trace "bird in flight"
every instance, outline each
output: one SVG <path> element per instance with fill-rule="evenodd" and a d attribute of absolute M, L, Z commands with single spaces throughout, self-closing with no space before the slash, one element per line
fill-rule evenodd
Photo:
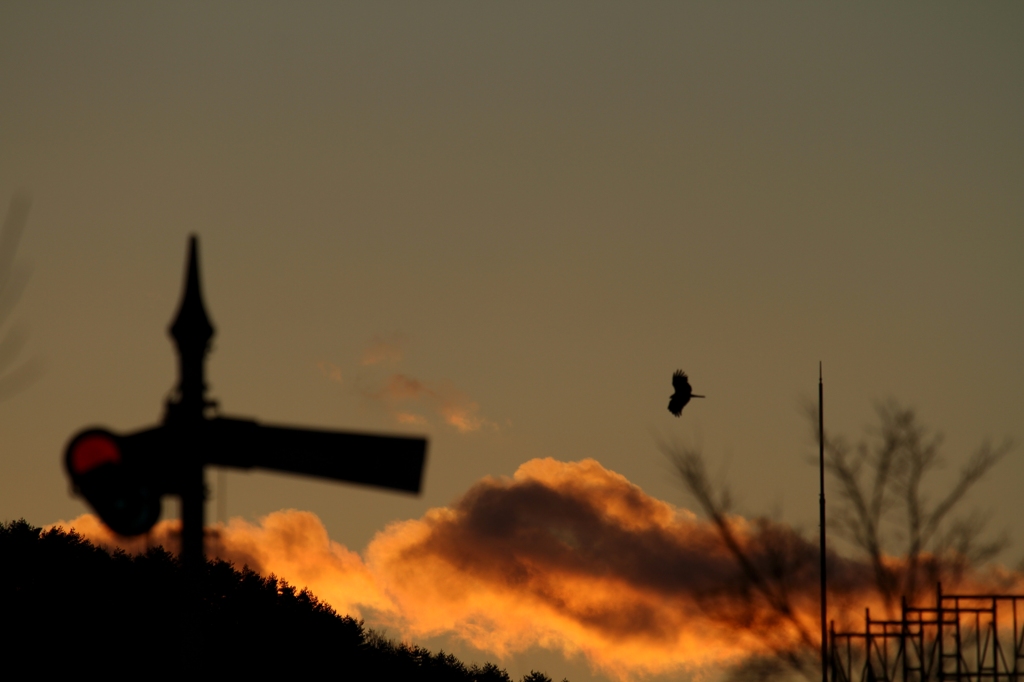
<path fill-rule="evenodd" d="M 681 370 L 677 370 L 673 375 L 672 382 L 675 392 L 670 398 L 668 409 L 674 416 L 679 417 L 684 407 L 687 405 L 691 398 L 704 398 L 705 396 L 692 393 L 692 389 L 688 380 L 686 373 Z"/>

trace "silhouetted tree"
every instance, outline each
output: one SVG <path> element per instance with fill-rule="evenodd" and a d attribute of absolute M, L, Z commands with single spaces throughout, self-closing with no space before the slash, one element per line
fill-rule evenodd
<path fill-rule="evenodd" d="M 922 426 L 913 411 L 892 401 L 877 407 L 879 424 L 853 447 L 845 437 L 825 435 L 826 469 L 839 491 L 839 503 L 830 505 L 830 526 L 864 552 L 874 572 L 873 585 L 890 608 L 903 596 L 912 600 L 926 584 L 941 580 L 955 586 L 967 567 L 991 558 L 1005 545 L 1005 538 L 986 541 L 982 532 L 988 517 L 979 514 L 955 515 L 966 494 L 1013 447 L 1009 439 L 996 446 L 986 440 L 962 467 L 955 483 L 932 505 L 924 492 L 927 478 L 939 468 L 941 436 Z M 799 583 L 818 576 L 818 556 L 807 552 L 808 543 L 794 541 L 794 534 L 778 532 L 778 526 L 766 518 L 754 519 L 752 536 L 741 544 L 728 520 L 732 507 L 728 486 L 712 484 L 701 452 L 694 448 L 663 444 L 661 448 L 674 465 L 686 489 L 712 523 L 736 564 L 739 584 L 723 587 L 742 599 L 719 600 L 710 594 L 703 602 L 709 616 L 758 636 L 774 656 L 750 658 L 732 672 L 736 678 L 765 679 L 795 671 L 811 678 L 817 677 L 820 646 L 816 631 L 796 614 L 791 597 Z M 817 440 L 817 408 L 810 405 L 808 413 Z M 795 646 L 792 637 L 772 625 L 782 623 L 797 637 Z M 839 559 L 830 551 L 829 571 Z M 902 558 L 898 563 L 884 561 L 885 556 Z"/>
<path fill-rule="evenodd" d="M 521 682 L 553 682 L 551 678 L 544 674 L 540 672 L 532 671 L 523 677 Z"/>
<path fill-rule="evenodd" d="M 829 519 L 829 525 L 863 552 L 872 565 L 878 590 L 891 612 L 903 595 L 912 602 L 926 589 L 941 581 L 955 586 L 966 568 L 989 560 L 1006 546 L 1005 536 L 987 540 L 984 531 L 989 516 L 975 513 L 957 517 L 955 511 L 969 490 L 991 470 L 1013 447 L 1009 438 L 996 446 L 987 438 L 963 464 L 953 485 L 930 504 L 926 479 L 944 464 L 939 452 L 943 436 L 922 425 L 914 411 L 890 400 L 875 407 L 880 424 L 854 445 L 842 436 L 825 435 L 826 467 L 837 485 L 840 501 Z M 886 555 L 904 558 L 899 566 L 884 560 Z M 809 417 L 817 424 L 817 408 L 811 407 Z"/>
<path fill-rule="evenodd" d="M 703 456 L 696 448 L 662 445 L 662 449 L 675 466 L 687 490 L 714 525 L 724 545 L 736 564 L 737 572 L 733 578 L 724 577 L 718 591 L 709 591 L 701 596 L 700 603 L 709 616 L 731 629 L 742 629 L 757 636 L 774 655 L 774 659 L 760 658 L 752 659 L 732 672 L 739 678 L 766 679 L 784 671 L 796 671 L 812 678 L 817 644 L 807 623 L 800 618 L 791 601 L 791 596 L 810 568 L 816 570 L 814 559 L 792 543 L 792 534 L 780 532 L 777 525 L 763 517 L 754 520 L 752 535 L 743 542 L 737 537 L 728 518 L 732 509 L 731 496 L 727 487 L 713 485 L 707 472 Z M 797 645 L 793 644 L 791 633 L 796 633 Z"/>
<path fill-rule="evenodd" d="M 512 682 L 506 671 L 492 664 L 467 666 L 452 655 L 392 641 L 351 618 L 341 616 L 306 590 L 300 591 L 274 576 L 264 577 L 248 569 L 237 570 L 224 561 L 208 561 L 200 577 L 185 571 L 177 559 L 159 547 L 138 556 L 98 549 L 72 531 L 35 529 L 23 520 L 0 525 L 0 619 L 5 634 L 0 643 L 5 669 L 14 670 L 20 660 L 41 677 L 45 674 L 159 677 L 184 676 L 275 676 L 288 679 L 318 676 L 355 680 L 398 679 L 414 682 Z"/>

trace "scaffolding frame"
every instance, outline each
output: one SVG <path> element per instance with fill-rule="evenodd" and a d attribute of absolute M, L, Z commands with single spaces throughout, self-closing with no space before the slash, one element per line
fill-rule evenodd
<path fill-rule="evenodd" d="M 865 627 L 863 632 L 836 632 L 834 620 L 829 627 L 830 667 L 832 682 L 928 682 L 932 681 L 981 682 L 982 680 L 1024 682 L 1024 595 L 943 594 L 940 582 L 936 588 L 935 607 L 910 606 L 902 599 L 900 620 L 875 620 L 865 609 Z M 1008 639 L 1011 646 L 1003 646 Z"/>

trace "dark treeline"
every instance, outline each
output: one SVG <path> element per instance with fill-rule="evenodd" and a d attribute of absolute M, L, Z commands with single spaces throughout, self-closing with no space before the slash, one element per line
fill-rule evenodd
<path fill-rule="evenodd" d="M 6 668 L 35 669 L 39 673 L 95 673 L 110 677 L 140 676 L 153 677 L 228 675 L 251 673 L 293 676 L 315 674 L 331 679 L 478 682 L 512 682 L 506 671 L 493 664 L 467 666 L 452 655 L 397 643 L 363 627 L 363 622 L 339 614 L 307 591 L 299 591 L 273 576 L 265 577 L 245 568 L 240 571 L 224 561 L 207 561 L 202 577 L 188 577 L 175 557 L 158 547 L 142 555 L 105 551 L 72 532 L 34 528 L 23 520 L 0 525 L 0 617 L 4 634 L 0 641 Z M 548 676 L 536 672 L 524 677 L 522 682 L 551 682 Z"/>

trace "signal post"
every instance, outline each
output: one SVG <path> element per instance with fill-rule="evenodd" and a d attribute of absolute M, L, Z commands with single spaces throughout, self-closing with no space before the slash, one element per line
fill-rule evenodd
<path fill-rule="evenodd" d="M 426 439 L 264 425 L 252 420 L 209 415 L 215 403 L 206 398 L 205 361 L 215 331 L 206 312 L 200 289 L 197 238 L 190 239 L 184 291 L 179 310 L 169 330 L 178 350 L 179 382 L 174 395 L 167 402 L 163 423 L 120 436 L 102 428 L 87 428 L 73 437 L 65 450 L 65 465 L 74 488 L 116 534 L 131 536 L 147 532 L 159 518 L 162 495 L 180 496 L 182 519 L 181 560 L 190 571 L 200 569 L 204 562 L 203 536 L 205 497 L 205 466 L 212 465 L 244 469 L 259 468 L 295 473 L 413 493 L 420 492 L 427 445 Z"/>

